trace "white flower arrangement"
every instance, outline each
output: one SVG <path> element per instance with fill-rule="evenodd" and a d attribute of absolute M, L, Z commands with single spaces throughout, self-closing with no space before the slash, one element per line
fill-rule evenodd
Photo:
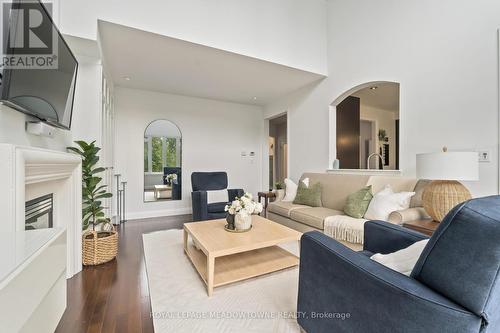
<path fill-rule="evenodd" d="M 245 193 L 241 198 L 237 198 L 229 204 L 225 206 L 225 211 L 232 215 L 238 215 L 243 218 L 244 218 L 253 214 L 260 214 L 263 210 L 263 204 L 253 201 L 253 196 L 249 193 Z"/>
<path fill-rule="evenodd" d="M 175 174 L 168 174 L 166 177 L 166 179 L 171 181 L 173 180 L 177 180 L 177 174 L 173 173 Z"/>

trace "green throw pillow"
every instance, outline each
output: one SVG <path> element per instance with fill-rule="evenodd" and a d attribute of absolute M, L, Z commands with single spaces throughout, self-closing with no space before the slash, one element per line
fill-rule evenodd
<path fill-rule="evenodd" d="M 373 197 L 371 185 L 365 187 L 358 191 L 348 196 L 346 204 L 344 208 L 344 212 L 345 214 L 354 218 L 363 218 Z"/>
<path fill-rule="evenodd" d="M 321 197 L 322 185 L 318 182 L 308 187 L 300 180 L 296 195 L 296 196 L 293 202 L 294 204 L 298 204 L 307 205 L 313 207 L 322 207 Z"/>

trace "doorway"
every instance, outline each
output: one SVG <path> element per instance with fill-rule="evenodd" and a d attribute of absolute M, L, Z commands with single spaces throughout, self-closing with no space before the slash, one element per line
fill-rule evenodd
<path fill-rule="evenodd" d="M 375 121 L 360 119 L 360 150 L 359 148 L 360 156 L 360 169 L 367 169 L 378 168 L 378 161 L 374 160 L 370 161 L 370 166 L 368 166 L 367 161 L 368 157 L 372 154 L 376 152 L 375 141 L 376 125 Z"/>
<path fill-rule="evenodd" d="M 284 179 L 288 177 L 288 160 L 287 121 L 287 115 L 285 114 L 269 120 L 269 188 L 274 189 L 277 183 L 283 183 Z"/>

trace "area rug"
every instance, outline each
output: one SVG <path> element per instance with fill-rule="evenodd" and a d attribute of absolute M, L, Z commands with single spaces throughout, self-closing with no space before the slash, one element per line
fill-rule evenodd
<path fill-rule="evenodd" d="M 183 230 L 168 230 L 143 235 L 144 251 L 151 300 L 154 328 L 156 333 L 177 332 L 223 333 L 228 332 L 300 332 L 295 316 L 298 285 L 298 267 L 292 268 L 228 285 L 215 288 L 212 296 L 208 297 L 205 284 L 183 251 Z M 294 254 L 298 254 L 298 244 L 294 243 L 282 246 Z"/>

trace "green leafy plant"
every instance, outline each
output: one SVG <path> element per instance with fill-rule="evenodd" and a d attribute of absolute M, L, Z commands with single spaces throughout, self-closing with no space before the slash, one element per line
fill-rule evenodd
<path fill-rule="evenodd" d="M 103 167 L 96 167 L 99 160 L 98 153 L 101 149 L 95 145 L 95 141 L 88 143 L 84 141 L 74 141 L 80 147 L 67 147 L 68 150 L 82 156 L 82 198 L 83 202 L 82 217 L 83 230 L 88 229 L 90 225 L 94 231 L 97 225 L 110 223 L 109 219 L 105 217 L 101 200 L 103 199 L 112 197 L 112 193 L 106 192 L 107 185 L 100 185 L 102 178 L 96 175 L 106 170 Z"/>
<path fill-rule="evenodd" d="M 378 133 L 378 137 L 380 141 L 386 141 L 387 137 L 387 135 L 386 130 L 382 129 L 380 129 Z"/>
<path fill-rule="evenodd" d="M 275 187 L 278 191 L 279 190 L 284 189 L 284 184 L 280 182 L 276 182 Z"/>

